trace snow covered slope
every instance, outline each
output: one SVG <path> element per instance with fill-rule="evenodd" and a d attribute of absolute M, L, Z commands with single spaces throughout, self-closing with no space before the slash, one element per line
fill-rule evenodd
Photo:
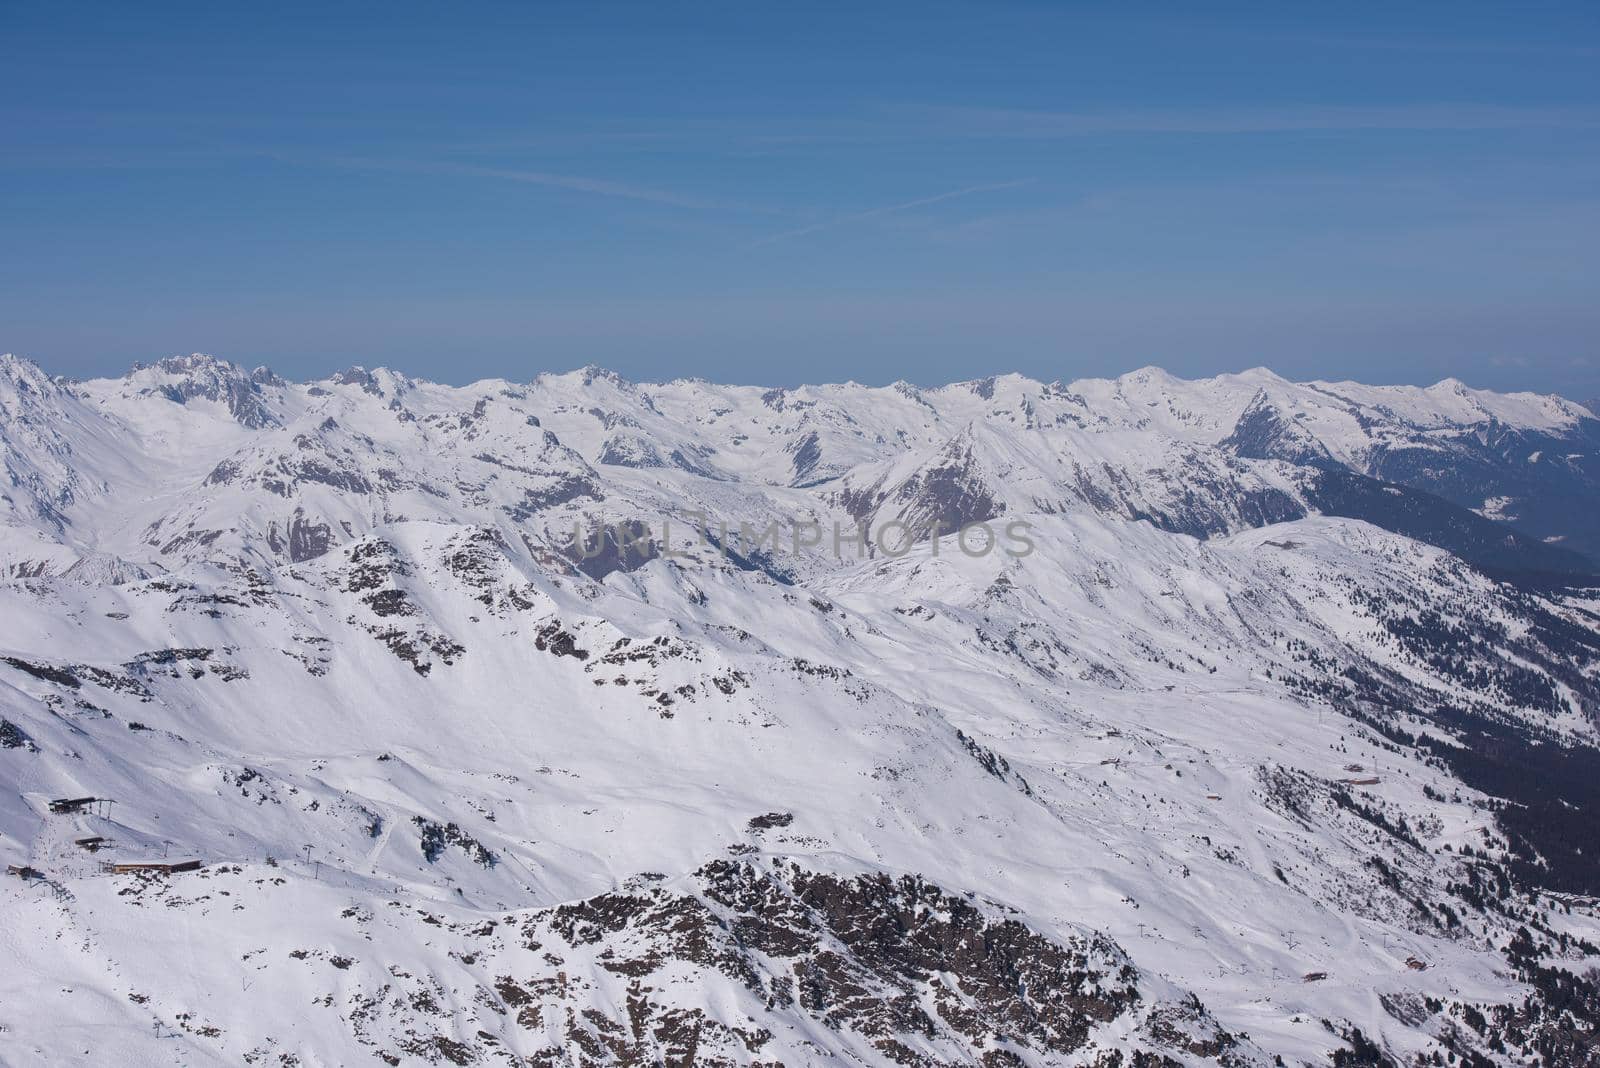
<path fill-rule="evenodd" d="M 1447 471 L 1473 439 L 1532 435 L 1578 454 L 1595 428 L 1588 412 L 1556 399 L 1286 382 L 1260 371 L 1191 384 L 1148 370 L 1111 382 L 1042 385 L 1012 376 L 933 389 L 632 384 L 602 370 L 452 388 L 358 367 L 310 385 L 192 355 L 106 381 L 64 383 L 13 357 L 0 364 L 0 436 L 9 475 L 0 547 L 0 854 L 24 875 L 0 883 L 0 1061 L 9 1064 L 875 1064 L 982 1065 L 1595 1063 L 1600 856 L 1591 823 L 1600 799 L 1600 597 L 1549 577 L 1585 563 L 1427 488 L 1372 480 L 1374 465 L 1425 440 Z M 1522 563 L 1545 582 L 1503 582 Z"/>

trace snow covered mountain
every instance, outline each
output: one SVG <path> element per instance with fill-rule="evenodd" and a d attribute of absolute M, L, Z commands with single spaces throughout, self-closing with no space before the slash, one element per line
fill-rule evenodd
<path fill-rule="evenodd" d="M 18 874 L 0 887 L 0 931 L 13 964 L 0 979 L 0 1062 L 17 1064 L 1130 1065 L 1600 1064 L 1600 602 L 1589 554 L 1600 555 L 1600 420 L 1554 397 L 1285 381 L 1263 370 L 1187 383 L 1155 370 L 1061 385 L 1007 376 L 931 389 L 834 385 L 772 390 L 688 381 L 637 385 L 601 369 L 450 387 L 361 367 L 303 385 L 194 354 L 109 380 L 70 382 L 0 356 L 0 851 Z"/>

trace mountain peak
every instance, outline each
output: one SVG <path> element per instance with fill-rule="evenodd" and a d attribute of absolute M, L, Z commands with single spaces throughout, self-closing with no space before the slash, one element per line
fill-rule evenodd
<path fill-rule="evenodd" d="M 338 386 L 356 386 L 363 392 L 376 397 L 396 396 L 411 391 L 415 386 L 415 381 L 408 376 L 384 367 L 369 369 L 362 365 L 356 364 L 334 373 L 321 381 Z"/>
<path fill-rule="evenodd" d="M 178 355 L 161 359 L 155 365 L 157 369 L 170 374 L 210 374 L 231 375 L 243 373 L 243 369 L 225 358 L 206 353 L 195 352 L 185 355 Z"/>
<path fill-rule="evenodd" d="M 151 365 L 136 362 L 122 381 L 134 387 L 139 395 L 159 395 L 181 406 L 198 399 L 225 405 L 234 420 L 246 428 L 257 429 L 278 424 L 281 420 L 270 408 L 262 394 L 261 383 L 252 373 L 225 359 L 207 353 L 191 353 L 164 358 Z"/>
<path fill-rule="evenodd" d="M 1147 365 L 1118 376 L 1117 382 L 1141 385 L 1146 384 L 1164 384 L 1178 381 L 1171 373 L 1156 365 Z"/>
<path fill-rule="evenodd" d="M 582 384 L 587 387 L 598 381 L 610 384 L 620 389 L 632 389 L 635 384 L 613 370 L 592 364 L 585 366 L 578 372 L 581 377 Z"/>
<path fill-rule="evenodd" d="M 27 381 L 36 385 L 50 380 L 50 376 L 36 363 L 26 358 L 10 353 L 0 353 L 0 374 L 15 381 Z"/>
<path fill-rule="evenodd" d="M 622 392 L 634 392 L 637 385 L 614 370 L 592 364 L 588 364 L 578 368 L 566 371 L 541 371 L 534 376 L 533 383 L 550 385 L 555 384 L 563 385 L 569 388 L 588 389 L 600 383 L 606 384 Z"/>

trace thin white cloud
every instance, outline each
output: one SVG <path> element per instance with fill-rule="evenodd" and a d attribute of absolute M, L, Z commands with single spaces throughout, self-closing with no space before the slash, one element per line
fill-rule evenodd
<path fill-rule="evenodd" d="M 1378 107 L 1315 107 L 1258 109 L 1122 110 L 1070 112 L 983 108 L 944 108 L 929 113 L 953 135 L 1044 139 L 1109 134 L 1233 134 L 1335 131 L 1439 131 L 1600 128 L 1600 115 L 1579 111 L 1464 105 L 1422 105 Z"/>
<path fill-rule="evenodd" d="M 491 167 L 457 163 L 346 157 L 333 160 L 334 165 L 352 169 L 395 171 L 405 173 L 449 175 L 484 178 L 544 186 L 599 196 L 632 200 L 700 210 L 728 209 L 729 205 L 653 188 L 589 177 L 531 170 Z"/>
<path fill-rule="evenodd" d="M 1029 184 L 1034 180 L 1030 178 L 968 187 L 895 204 L 875 208 L 849 214 L 769 236 L 753 243 L 750 247 L 761 247 L 810 234 L 821 230 L 871 219 L 980 193 L 1004 190 Z"/>

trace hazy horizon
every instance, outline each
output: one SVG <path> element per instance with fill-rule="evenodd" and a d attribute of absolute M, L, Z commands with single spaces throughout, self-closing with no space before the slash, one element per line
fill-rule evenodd
<path fill-rule="evenodd" d="M 918 388 L 931 389 L 1015 375 L 1042 383 L 1058 382 L 1064 384 L 1083 379 L 1113 379 L 1153 369 L 1187 381 L 1216 377 L 1242 376 L 1263 370 L 1290 382 L 1355 383 L 1360 385 L 1431 388 L 1455 379 L 1472 389 L 1503 393 L 1523 392 L 1552 395 L 1584 405 L 1599 398 L 1556 389 L 1499 388 L 1482 385 L 1455 374 L 1428 381 L 1390 381 L 1332 376 L 1292 377 L 1266 364 L 1222 368 L 1208 373 L 1180 374 L 1157 363 L 1132 366 L 1105 374 L 1051 375 L 1030 374 L 1015 368 L 1001 368 L 968 378 L 950 378 L 919 380 L 903 377 L 882 380 L 857 377 L 804 379 L 789 381 L 711 377 L 693 374 L 660 376 L 627 374 L 616 367 L 597 363 L 539 366 L 525 373 L 466 376 L 422 372 L 400 365 L 359 360 L 335 361 L 320 370 L 291 375 L 271 361 L 238 360 L 225 353 L 195 351 L 170 353 L 160 356 L 130 359 L 125 365 L 90 374 L 66 374 L 51 366 L 49 361 L 0 347 L 0 355 L 23 359 L 41 368 L 46 374 L 74 381 L 117 379 L 169 359 L 204 356 L 223 361 L 247 371 L 263 369 L 291 382 L 308 383 L 325 380 L 347 370 L 390 371 L 414 380 L 459 388 L 486 381 L 528 382 L 542 375 L 568 375 L 590 370 L 613 373 L 636 385 L 660 385 L 683 381 L 706 381 L 719 386 L 751 388 L 787 388 L 855 385 L 866 388 L 883 388 L 904 382 Z"/>

